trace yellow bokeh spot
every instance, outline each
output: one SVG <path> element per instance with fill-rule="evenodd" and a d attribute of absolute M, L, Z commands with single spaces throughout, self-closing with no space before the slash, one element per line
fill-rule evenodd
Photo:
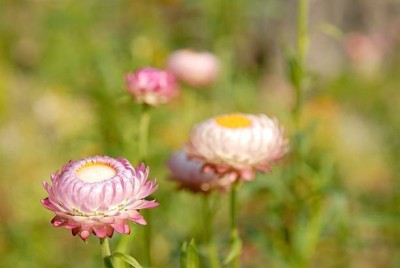
<path fill-rule="evenodd" d="M 245 115 L 239 114 L 231 114 L 229 115 L 225 115 L 217 117 L 216 118 L 215 120 L 218 125 L 229 128 L 243 128 L 251 126 L 251 120 L 247 117 Z"/>

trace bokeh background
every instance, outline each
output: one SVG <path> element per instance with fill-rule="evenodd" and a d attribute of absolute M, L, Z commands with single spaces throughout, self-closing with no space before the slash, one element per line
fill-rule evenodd
<path fill-rule="evenodd" d="M 291 111 L 294 101 L 294 91 L 287 78 L 284 50 L 294 48 L 296 28 L 296 0 L 151 0 L 145 1 L 0 0 L 0 194 L 0 267 L 101 267 L 99 243 L 93 236 L 86 244 L 63 229 L 50 227 L 52 213 L 41 207 L 39 200 L 47 195 L 41 183 L 69 160 L 95 155 L 123 156 L 137 164 L 137 128 L 140 108 L 125 91 L 124 74 L 143 66 L 165 67 L 167 56 L 176 49 L 189 47 L 214 52 L 221 59 L 221 73 L 214 85 L 206 89 L 193 89 L 182 85 L 182 95 L 170 104 L 154 109 L 150 130 L 149 161 L 152 177 L 157 177 L 160 187 L 155 196 L 161 205 L 152 211 L 153 227 L 153 258 L 155 267 L 178 267 L 181 243 L 193 238 L 201 242 L 202 232 L 201 197 L 177 190 L 175 184 L 169 180 L 165 163 L 172 152 L 183 145 L 192 126 L 197 122 L 220 113 L 237 112 L 263 113 L 277 117 L 287 129 L 288 137 L 292 137 Z M 243 267 L 303 267 L 350 267 L 359 268 L 400 267 L 400 195 L 398 178 L 400 153 L 400 2 L 396 0 L 346 0 L 324 1 L 310 0 L 310 45 L 307 60 L 308 73 L 303 112 L 302 136 L 303 154 L 301 172 L 292 179 L 290 154 L 269 174 L 259 174 L 254 182 L 243 184 L 239 194 L 240 206 L 239 223 L 244 243 L 242 258 Z M 228 194 L 214 194 L 216 239 L 221 257 L 227 254 L 229 247 Z M 141 246 L 143 227 L 134 227 L 134 255 L 140 262 L 143 257 Z M 113 247 L 120 236 L 116 235 L 111 242 Z"/>

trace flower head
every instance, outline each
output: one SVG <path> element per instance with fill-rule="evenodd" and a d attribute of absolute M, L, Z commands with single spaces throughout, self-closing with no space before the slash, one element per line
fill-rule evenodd
<path fill-rule="evenodd" d="M 228 114 L 209 119 L 195 126 L 190 135 L 190 139 L 186 145 L 185 148 L 189 157 L 205 162 L 204 169 L 211 169 L 220 174 L 235 174 L 238 179 L 250 180 L 254 178 L 256 169 L 265 172 L 270 170 L 270 165 L 283 156 L 286 150 L 287 142 L 284 137 L 283 130 L 275 119 L 271 119 L 265 115 L 239 114 Z"/>
<path fill-rule="evenodd" d="M 153 106 L 157 106 L 166 103 L 179 94 L 179 87 L 173 74 L 167 71 L 160 70 L 152 68 L 143 68 L 133 73 L 126 73 L 125 80 L 127 85 L 127 89 L 133 96 L 135 100 L 139 103 L 144 103 Z"/>
<path fill-rule="evenodd" d="M 345 50 L 348 57 L 351 61 L 357 71 L 358 71 L 362 74 L 370 75 L 376 73 L 379 69 L 386 53 L 388 49 L 388 43 L 385 39 L 378 35 L 367 35 L 360 33 L 351 33 L 346 36 L 345 41 Z"/>
<path fill-rule="evenodd" d="M 46 182 L 42 182 L 49 196 L 41 201 L 42 205 L 56 214 L 51 222 L 54 227 L 64 226 L 72 231 L 73 236 L 78 234 L 83 240 L 87 240 L 91 233 L 101 238 L 112 237 L 114 230 L 120 233 L 129 234 L 130 228 L 127 222 L 131 221 L 145 226 L 146 222 L 137 210 L 159 206 L 157 202 L 143 199 L 156 191 L 155 180 L 147 181 L 149 170 L 143 163 L 134 168 L 126 159 L 120 158 L 115 159 L 105 156 L 96 156 L 76 161 L 71 161 L 63 166 L 62 170 L 51 175 L 52 186 Z"/>
<path fill-rule="evenodd" d="M 194 87 L 204 87 L 209 85 L 217 78 L 219 71 L 219 60 L 212 54 L 208 52 L 198 52 L 188 49 L 183 49 L 175 52 L 169 57 L 168 62 L 168 68 L 178 79 L 187 84 Z"/>
<path fill-rule="evenodd" d="M 197 160 L 193 160 L 189 158 L 184 150 L 180 150 L 171 156 L 171 157 L 168 161 L 167 165 L 171 173 L 171 179 L 175 180 L 179 183 L 181 188 L 189 190 L 193 192 L 208 193 L 212 190 L 216 188 L 220 190 L 225 190 L 229 187 L 232 182 L 230 177 L 220 178 L 219 174 L 218 174 L 211 170 L 205 171 L 203 168 L 204 163 Z"/>

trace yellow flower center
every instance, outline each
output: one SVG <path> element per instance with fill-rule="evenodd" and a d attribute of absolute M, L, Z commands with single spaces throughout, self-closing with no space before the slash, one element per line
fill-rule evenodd
<path fill-rule="evenodd" d="M 229 115 L 223 115 L 218 117 L 217 116 L 215 120 L 218 125 L 229 128 L 243 128 L 251 126 L 251 120 L 247 117 L 245 115 L 239 114 L 231 114 Z"/>
<path fill-rule="evenodd" d="M 97 163 L 89 162 L 79 168 L 76 175 L 79 180 L 90 183 L 99 182 L 104 181 L 110 179 L 116 175 L 116 170 L 112 167 L 105 163 Z"/>

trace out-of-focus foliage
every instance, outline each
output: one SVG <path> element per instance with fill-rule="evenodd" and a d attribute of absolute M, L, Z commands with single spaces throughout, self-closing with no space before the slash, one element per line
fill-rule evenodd
<path fill-rule="evenodd" d="M 196 122 L 219 113 L 235 111 L 266 114 L 277 117 L 286 126 L 289 137 L 294 135 L 290 115 L 294 100 L 294 91 L 285 73 L 286 65 L 283 54 L 286 48 L 294 47 L 296 0 L 154 0 L 144 1 L 0 0 L 0 196 L 0 267 L 100 267 L 101 261 L 98 241 L 91 237 L 86 245 L 63 229 L 50 227 L 51 213 L 41 207 L 39 200 L 46 195 L 41 182 L 68 160 L 97 155 L 124 156 L 135 164 L 139 161 L 137 154 L 137 130 L 140 107 L 134 103 L 124 89 L 124 74 L 143 66 L 164 67 L 169 54 L 177 49 L 188 47 L 213 51 L 221 59 L 221 76 L 211 88 L 197 91 L 184 87 L 178 100 L 152 111 L 148 164 L 151 168 L 151 177 L 157 177 L 160 187 L 155 196 L 161 206 L 153 211 L 153 257 L 156 267 L 179 267 L 181 244 L 193 238 L 201 243 L 204 232 L 202 222 L 201 197 L 178 191 L 173 183 L 167 180 L 166 161 L 171 153 L 183 145 L 191 128 Z M 302 147 L 297 149 L 302 161 L 293 164 L 291 153 L 270 174 L 258 175 L 254 182 L 242 184 L 239 194 L 239 224 L 243 240 L 242 267 L 295 267 L 294 263 L 311 263 L 311 267 L 400 267 L 400 215 L 399 166 L 400 152 L 400 67 L 400 16 L 400 2 L 393 0 L 365 0 L 355 1 L 337 0 L 331 1 L 310 1 L 310 48 L 307 64 L 309 69 L 303 114 L 302 132 L 293 136 L 301 140 Z M 229 241 L 227 195 L 216 198 L 215 236 L 221 258 L 227 254 Z M 144 255 L 142 251 L 143 227 L 134 226 L 134 256 L 140 262 Z M 198 243 L 199 262 L 204 263 L 204 248 Z M 293 182 L 293 165 L 301 171 Z M 113 248 L 118 236 L 110 240 Z"/>

